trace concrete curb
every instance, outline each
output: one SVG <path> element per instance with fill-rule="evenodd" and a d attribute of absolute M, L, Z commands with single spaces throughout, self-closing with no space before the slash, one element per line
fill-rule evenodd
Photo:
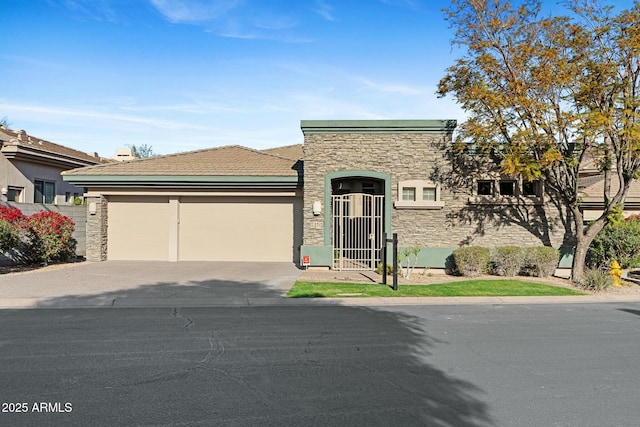
<path fill-rule="evenodd" d="M 584 304 L 607 303 L 640 303 L 640 296 L 612 296 L 586 295 L 584 296 L 535 297 L 421 297 L 321 298 L 287 298 L 283 297 L 263 298 L 242 297 L 228 298 L 220 298 L 208 300 L 187 298 L 142 298 L 138 297 L 124 298 L 102 297 L 88 298 L 84 297 L 80 298 L 69 297 L 63 301 L 54 301 L 49 298 L 0 298 L 0 309 L 45 309 L 68 308 L 152 308 L 175 307 L 243 307 L 290 306 L 389 306 L 420 305 L 424 306 L 437 305 L 518 305 L 541 304 Z"/>

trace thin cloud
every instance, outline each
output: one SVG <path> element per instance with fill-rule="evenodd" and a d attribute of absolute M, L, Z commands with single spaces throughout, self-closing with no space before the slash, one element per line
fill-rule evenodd
<path fill-rule="evenodd" d="M 353 77 L 352 79 L 366 87 L 381 92 L 393 94 L 416 96 L 414 95 L 423 95 L 429 93 L 426 89 L 421 87 L 411 86 L 394 83 L 382 83 L 374 81 L 364 77 Z"/>
<path fill-rule="evenodd" d="M 150 0 L 151 4 L 169 21 L 173 23 L 195 23 L 204 22 L 217 19 L 243 3 L 242 0 L 219 0 L 215 1 L 191 0 Z"/>
<path fill-rule="evenodd" d="M 48 0 L 48 3 L 57 7 L 62 6 L 66 8 L 84 19 L 99 21 L 104 21 L 112 23 L 116 23 L 120 22 L 122 18 L 115 8 L 113 0 L 65 0 L 60 3 L 54 1 Z"/>
<path fill-rule="evenodd" d="M 203 130 L 207 129 L 206 127 L 185 123 L 149 118 L 138 116 L 99 112 L 90 110 L 68 109 L 56 107 L 32 105 L 28 105 L 12 104 L 4 102 L 0 103 L 7 112 L 14 112 L 36 114 L 47 116 L 52 116 L 57 118 L 74 119 L 90 119 L 104 121 L 135 124 L 172 130 L 184 129 Z"/>
<path fill-rule="evenodd" d="M 311 9 L 314 12 L 325 19 L 332 22 L 337 21 L 333 13 L 334 7 L 326 3 L 321 0 L 316 0 L 316 7 Z"/>

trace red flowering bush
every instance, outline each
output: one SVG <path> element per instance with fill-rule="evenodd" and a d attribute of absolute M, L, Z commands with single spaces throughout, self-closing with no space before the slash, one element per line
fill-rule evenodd
<path fill-rule="evenodd" d="M 13 224 L 21 224 L 24 219 L 26 218 L 22 212 L 18 208 L 12 207 L 0 206 L 0 220 L 3 220 Z"/>
<path fill-rule="evenodd" d="M 27 243 L 30 257 L 39 261 L 48 262 L 52 260 L 66 261 L 72 258 L 75 254 L 76 242 L 72 235 L 75 224 L 71 219 L 57 212 L 45 211 L 35 213 L 27 218 L 24 226 L 27 231 Z"/>
<path fill-rule="evenodd" d="M 20 243 L 21 229 L 23 222 L 24 224 L 25 217 L 19 209 L 11 207 L 0 206 L 0 253 L 5 253 L 10 251 L 16 247 Z"/>
<path fill-rule="evenodd" d="M 0 206 L 0 252 L 4 253 L 18 263 L 27 264 L 54 261 L 67 261 L 75 255 L 76 242 L 72 235 L 75 225 L 71 219 L 57 212 L 41 211 L 27 217 L 17 208 Z"/>

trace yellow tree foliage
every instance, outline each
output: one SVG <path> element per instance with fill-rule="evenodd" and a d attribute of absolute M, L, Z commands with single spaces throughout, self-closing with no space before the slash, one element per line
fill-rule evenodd
<path fill-rule="evenodd" d="M 602 229 L 617 206 L 623 206 L 632 180 L 640 175 L 640 0 L 636 0 L 630 9 L 618 12 L 596 0 L 568 0 L 566 16 L 541 15 L 541 2 L 537 0 L 522 0 L 517 7 L 507 0 L 452 0 L 452 6 L 444 11 L 455 33 L 453 43 L 463 48 L 465 54 L 450 67 L 439 83 L 439 96 L 452 95 L 469 114 L 469 120 L 460 126 L 456 144 L 458 155 L 467 155 L 463 147 L 474 146 L 474 153 L 491 152 L 496 171 L 529 179 L 542 179 L 572 214 L 577 243 L 574 256 L 574 279 L 582 276 L 586 250 L 597 233 Z M 599 166 L 605 179 L 604 207 L 599 219 L 584 229 L 578 181 L 584 168 L 594 164 Z"/>

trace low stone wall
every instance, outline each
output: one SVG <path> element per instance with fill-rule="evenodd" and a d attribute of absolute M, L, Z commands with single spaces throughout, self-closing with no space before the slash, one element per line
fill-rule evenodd
<path fill-rule="evenodd" d="M 58 212 L 70 218 L 74 221 L 75 225 L 73 236 L 77 241 L 76 254 L 84 257 L 86 254 L 86 222 L 87 214 L 86 206 L 55 205 L 28 203 L 18 203 L 1 201 L 0 206 L 4 206 L 15 207 L 21 210 L 26 217 L 40 211 L 49 211 Z M 0 257 L 0 262 L 2 262 L 2 257 Z"/>

